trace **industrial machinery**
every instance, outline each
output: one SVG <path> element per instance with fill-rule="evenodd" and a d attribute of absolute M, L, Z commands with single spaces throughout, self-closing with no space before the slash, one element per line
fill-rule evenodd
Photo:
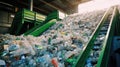
<path fill-rule="evenodd" d="M 120 27 L 119 24 L 120 26 L 119 21 L 119 12 L 117 8 L 118 7 L 113 7 L 109 9 L 108 9 L 102 18 L 100 22 L 95 30 L 92 35 L 90 39 L 83 50 L 81 52 L 78 58 L 78 60 L 76 60 L 76 65 L 75 63 L 74 67 L 87 67 L 87 64 L 91 63 L 93 65 L 91 66 L 100 67 L 110 67 L 110 66 L 112 67 L 116 65 L 118 67 L 119 67 L 119 60 L 116 59 L 120 58 L 119 54 L 118 54 L 120 50 L 120 46 L 117 45 L 113 43 L 114 41 L 118 44 L 120 43 L 119 39 L 120 40 L 119 36 L 120 38 L 120 33 L 119 33 L 120 31 L 117 29 Z M 24 33 L 26 35 L 31 35 L 38 36 L 48 28 L 52 25 L 55 24 L 55 20 L 51 21 L 50 21 L 45 24 L 44 25 L 40 27 L 36 27 L 36 29 L 32 29 L 28 32 Z M 112 58 L 114 57 L 114 60 L 117 62 L 113 64 L 110 64 L 114 62 L 111 60 L 111 56 Z M 116 55 L 115 51 L 116 52 L 118 53 Z M 115 55 L 115 56 L 112 55 L 115 53 Z M 92 59 L 90 62 L 90 58 Z M 114 47 L 114 48 L 111 47 L 115 46 Z M 115 41 L 116 40 L 118 41 Z M 117 46 L 119 47 L 116 47 Z"/>
<path fill-rule="evenodd" d="M 43 15 L 36 12 L 30 11 L 26 9 L 24 9 L 22 10 L 17 12 L 13 21 L 12 25 L 10 29 L 10 33 L 15 35 L 19 35 L 25 33 L 25 35 L 28 35 L 28 33 L 38 28 L 39 27 L 40 27 L 45 24 L 48 25 L 46 23 L 53 19 L 59 20 L 57 19 L 63 19 L 64 16 L 65 18 L 65 14 L 57 10 L 49 14 L 47 17 Z M 52 26 L 50 25 L 51 26 L 46 26 L 48 27 Z M 59 16 L 63 15 L 62 16 L 62 17 Z"/>
<path fill-rule="evenodd" d="M 120 46 L 117 45 L 120 44 L 120 39 L 119 41 L 120 37 L 119 39 L 120 35 L 120 29 L 119 31 L 120 26 L 118 25 L 120 25 L 119 18 L 119 12 L 117 8 L 118 7 L 113 7 L 109 9 L 105 14 L 98 25 L 96 29 L 92 35 L 91 39 L 89 41 L 86 45 L 84 49 L 85 50 L 82 50 L 77 61 L 75 65 L 75 67 L 86 67 L 90 66 L 101 67 L 120 67 L 119 60 L 118 60 L 120 57 L 119 53 L 120 49 Z M 109 12 L 113 9 L 112 14 L 111 16 L 111 12 Z M 118 39 L 117 40 L 116 42 L 114 39 Z M 114 42 L 114 41 L 117 43 L 116 45 Z M 117 50 L 117 54 L 116 52 Z M 117 38 L 116 37 L 117 35 Z"/>
<path fill-rule="evenodd" d="M 120 32 L 119 27 L 120 29 L 120 23 L 119 12 L 116 6 L 114 7 L 113 7 L 107 10 L 106 13 L 105 13 L 97 27 L 93 33 L 90 39 L 86 45 L 85 46 L 83 50 L 81 50 L 81 51 L 77 60 L 76 59 L 76 64 L 74 64 L 74 67 L 86 67 L 90 66 L 101 67 L 112 67 L 117 66 L 115 67 L 120 67 L 119 60 L 117 59 L 120 59 L 120 45 L 119 47 L 120 41 Z M 20 35 L 18 34 L 24 33 L 24 35 L 29 35 L 38 36 L 48 29 L 48 28 L 54 24 L 55 24 L 56 20 L 60 19 L 59 15 L 60 16 L 58 12 L 56 11 L 48 15 L 46 19 L 45 18 L 45 17 L 41 19 L 37 18 L 38 19 L 34 18 L 39 15 L 39 14 L 32 12 L 27 12 L 31 14 L 28 14 L 24 11 L 28 11 L 26 10 L 22 11 L 24 12 L 23 15 L 17 14 L 16 15 L 11 28 L 11 33 L 13 34 Z M 29 30 L 24 30 L 26 29 L 24 25 L 25 23 L 25 21 L 30 22 L 29 27 L 30 25 Z M 19 20 L 16 18 L 20 17 L 23 20 Z M 16 22 L 19 21 L 18 23 Z M 20 32 L 23 31 L 25 32 Z M 39 22 L 40 20 L 40 24 Z"/>
<path fill-rule="evenodd" d="M 57 10 L 51 13 L 46 17 L 45 21 L 43 21 L 43 25 L 40 24 L 31 29 L 24 33 L 24 35 L 28 35 L 39 36 L 41 34 L 54 24 L 55 24 L 57 20 L 60 20 L 66 17 L 67 15 L 63 13 L 60 11 Z"/>
<path fill-rule="evenodd" d="M 42 22 L 45 20 L 45 16 L 37 13 L 37 12 L 30 11 L 26 9 L 24 9 L 19 11 L 18 11 L 15 16 L 14 21 L 13 19 L 12 25 L 10 29 L 10 33 L 13 34 L 18 35 L 23 33 L 28 30 L 32 28 L 38 24 L 41 24 L 42 26 Z"/>

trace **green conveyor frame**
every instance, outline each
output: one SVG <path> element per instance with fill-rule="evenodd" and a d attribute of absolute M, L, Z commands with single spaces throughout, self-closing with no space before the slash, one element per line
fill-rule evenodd
<path fill-rule="evenodd" d="M 114 7 L 114 11 L 113 11 L 111 20 L 110 21 L 110 26 L 109 26 L 105 40 L 103 44 L 103 47 L 101 52 L 99 58 L 97 65 L 97 67 L 106 67 L 108 60 L 109 55 L 108 55 L 110 51 L 111 41 L 112 43 L 113 32 L 114 34 L 113 30 L 114 30 L 117 18 L 118 10 L 117 11 L 116 7 Z M 93 46 L 94 42 L 100 31 L 100 30 L 104 23 L 107 19 L 109 15 L 111 7 L 110 9 L 108 9 L 102 18 L 100 22 L 95 30 L 92 35 L 92 36 L 89 41 L 86 45 L 85 47 L 81 52 L 75 65 L 73 66 L 76 67 L 84 67 L 85 65 L 85 63 L 88 57 Z"/>
<path fill-rule="evenodd" d="M 110 25 L 108 29 L 108 31 L 106 37 L 106 38 L 103 44 L 103 48 L 100 54 L 99 60 L 97 66 L 98 67 L 108 67 L 108 64 L 110 52 L 111 47 L 113 38 L 115 31 L 114 33 L 116 26 L 116 25 L 118 22 L 119 16 L 119 12 L 117 8 L 118 7 L 114 7 L 114 9 L 112 17 L 110 21 Z M 120 32 L 115 32 L 118 33 Z"/>
<path fill-rule="evenodd" d="M 35 12 L 25 9 L 18 11 L 16 14 L 14 19 L 13 20 L 12 25 L 10 29 L 10 34 L 19 35 L 25 32 L 25 31 L 30 29 L 35 26 L 39 24 L 44 24 L 42 23 L 45 19 L 45 16 L 42 15 L 36 12 Z M 29 28 L 26 26 L 29 25 Z"/>
<path fill-rule="evenodd" d="M 44 26 L 39 25 L 24 33 L 24 35 L 28 35 L 39 36 L 41 34 L 54 24 L 56 23 L 56 20 L 52 20 L 48 22 L 45 23 L 47 24 L 42 25 Z"/>
<path fill-rule="evenodd" d="M 58 10 L 54 11 L 53 12 L 49 14 L 45 20 L 45 22 L 47 22 L 53 19 L 59 20 L 59 14 Z"/>
<path fill-rule="evenodd" d="M 49 14 L 43 23 L 43 26 L 39 25 L 36 26 L 24 33 L 24 35 L 28 35 L 39 36 L 41 34 L 54 24 L 55 24 L 58 19 L 59 21 L 59 11 L 57 10 Z"/>
<path fill-rule="evenodd" d="M 57 10 L 49 14 L 46 18 L 42 15 L 36 12 L 31 11 L 24 9 L 16 13 L 15 17 L 13 21 L 12 25 L 10 29 L 10 34 L 17 35 L 24 34 L 25 32 L 25 35 L 29 35 L 30 34 L 30 35 L 34 34 L 30 31 L 33 31 L 35 32 L 36 28 L 38 30 L 37 28 L 39 28 L 43 25 L 45 24 L 49 26 L 53 24 L 52 22 L 51 24 L 49 21 L 53 19 L 59 20 L 59 15 L 60 17 L 59 12 L 58 10 Z M 41 27 L 44 29 L 43 27 L 48 28 L 45 26 Z M 38 34 L 37 32 L 36 35 Z M 47 23 L 48 21 L 49 23 Z M 30 33 L 31 32 L 31 34 Z"/>

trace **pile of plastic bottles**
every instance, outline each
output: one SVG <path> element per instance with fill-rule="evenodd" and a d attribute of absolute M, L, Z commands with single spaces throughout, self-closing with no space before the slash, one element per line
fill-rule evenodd
<path fill-rule="evenodd" d="M 30 36 L 16 36 L 7 34 L 3 35 L 1 33 L 0 38 L 0 47 L 1 45 L 0 59 L 5 61 L 6 65 L 7 66 L 16 67 L 71 67 L 76 63 L 76 59 L 77 59 L 80 53 L 84 47 L 84 46 L 88 41 L 90 38 L 92 33 L 96 27 L 96 26 L 102 17 L 105 11 L 95 11 L 97 12 L 92 12 L 84 14 L 77 14 L 71 15 L 62 20 L 57 22 L 56 24 L 51 27 L 40 36 L 39 37 L 35 37 L 28 35 Z"/>

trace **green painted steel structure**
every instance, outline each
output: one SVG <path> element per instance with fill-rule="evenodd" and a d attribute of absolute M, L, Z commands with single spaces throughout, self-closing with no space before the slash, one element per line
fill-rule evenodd
<path fill-rule="evenodd" d="M 55 24 L 58 19 L 59 21 L 59 12 L 57 11 L 55 11 L 51 13 L 46 17 L 45 22 L 44 20 L 42 24 L 43 25 L 39 24 L 31 29 L 24 33 L 24 35 L 28 35 L 39 36 L 41 34 L 54 24 Z"/>
<path fill-rule="evenodd" d="M 100 53 L 99 59 L 97 63 L 96 67 L 107 67 L 109 58 L 111 45 L 112 43 L 112 39 L 114 35 L 115 25 L 116 25 L 119 18 L 119 13 L 117 7 L 116 6 L 111 8 L 114 8 L 112 15 L 112 17 L 110 21 L 109 27 L 104 41 L 103 43 L 103 47 Z M 102 18 L 100 22 L 95 30 L 92 35 L 92 36 L 89 41 L 86 45 L 86 47 L 82 50 L 76 63 L 74 66 L 75 67 L 85 67 L 85 63 L 87 59 L 90 54 L 90 52 L 93 46 L 94 42 L 96 39 L 96 38 L 98 35 L 100 31 L 100 30 L 102 27 L 104 23 L 107 19 L 109 15 L 111 7 L 110 9 L 108 9 Z"/>
<path fill-rule="evenodd" d="M 108 30 L 105 41 L 104 41 L 102 50 L 100 54 L 100 56 L 98 62 L 97 67 L 108 67 L 108 64 L 110 52 L 111 47 L 113 38 L 114 37 L 114 33 L 116 33 L 118 32 L 115 32 L 115 28 L 117 23 L 118 23 L 119 17 L 119 12 L 117 8 L 118 7 L 114 7 L 114 9 L 112 17 L 110 21 L 110 25 L 108 29 Z M 117 30 L 118 30 L 118 29 L 117 28 Z"/>
<path fill-rule="evenodd" d="M 39 36 L 40 35 L 50 27 L 54 24 L 55 24 L 56 20 L 52 20 L 48 22 L 42 26 L 40 25 L 39 27 L 39 25 L 24 33 L 24 35 L 28 35 Z"/>
<path fill-rule="evenodd" d="M 50 24 L 52 24 L 48 21 L 50 21 L 54 19 L 59 20 L 59 11 L 57 10 L 49 14 L 47 17 L 36 12 L 35 12 L 25 9 L 22 10 L 16 13 L 15 17 L 13 21 L 12 25 L 10 29 L 10 34 L 19 35 L 25 33 L 27 35 L 31 34 L 29 32 L 33 31 L 38 28 L 45 24 L 47 25 L 46 23 L 49 22 L 48 24 L 49 25 Z"/>
<path fill-rule="evenodd" d="M 36 12 L 30 11 L 26 9 L 25 9 L 18 11 L 15 16 L 14 21 L 13 19 L 12 25 L 10 29 L 10 33 L 16 35 L 17 35 L 21 34 L 30 29 L 39 24 L 42 24 L 45 19 L 45 16 L 40 14 Z"/>

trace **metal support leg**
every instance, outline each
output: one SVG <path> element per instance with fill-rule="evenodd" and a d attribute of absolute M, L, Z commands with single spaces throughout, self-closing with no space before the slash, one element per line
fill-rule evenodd
<path fill-rule="evenodd" d="M 29 5 L 30 11 L 33 11 L 33 0 L 29 0 L 30 4 Z"/>

